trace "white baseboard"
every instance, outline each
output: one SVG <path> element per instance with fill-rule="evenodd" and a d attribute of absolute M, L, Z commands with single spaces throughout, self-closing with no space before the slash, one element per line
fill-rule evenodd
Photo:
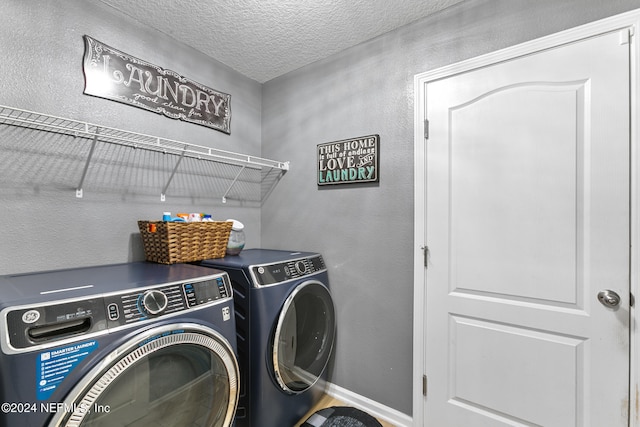
<path fill-rule="evenodd" d="M 413 427 L 413 422 L 412 417 L 401 412 L 386 406 L 334 384 L 328 382 L 325 393 L 345 403 L 362 410 L 375 417 L 393 424 L 398 427 Z"/>

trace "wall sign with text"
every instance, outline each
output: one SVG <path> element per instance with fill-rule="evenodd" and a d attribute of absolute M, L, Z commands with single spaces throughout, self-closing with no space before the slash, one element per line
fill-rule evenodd
<path fill-rule="evenodd" d="M 379 145 L 380 139 L 379 135 L 371 135 L 356 138 L 320 144 L 317 147 L 318 171 L 318 186 L 341 184 L 347 184 L 379 182 Z"/>
<path fill-rule="evenodd" d="M 140 107 L 168 117 L 202 125 L 230 134 L 231 109 L 230 104 L 231 95 L 220 92 L 188 79 L 170 70 L 164 69 L 114 49 L 90 37 L 85 35 L 85 49 L 83 67 L 85 78 L 85 94 L 92 95 Z"/>

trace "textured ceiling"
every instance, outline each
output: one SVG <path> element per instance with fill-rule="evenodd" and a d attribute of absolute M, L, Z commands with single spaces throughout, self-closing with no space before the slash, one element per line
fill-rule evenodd
<path fill-rule="evenodd" d="M 142 23 L 157 29 L 219 61 L 239 72 L 261 83 L 318 60 L 441 10 L 463 0 L 239 0 L 100 0 Z"/>

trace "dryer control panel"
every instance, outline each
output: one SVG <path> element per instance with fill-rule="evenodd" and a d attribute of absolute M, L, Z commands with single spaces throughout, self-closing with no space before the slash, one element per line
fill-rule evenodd
<path fill-rule="evenodd" d="M 254 284 L 258 286 L 266 286 L 304 277 L 327 270 L 323 259 L 321 255 L 311 257 L 303 258 L 277 263 L 251 266 L 250 270 L 254 280 Z"/>

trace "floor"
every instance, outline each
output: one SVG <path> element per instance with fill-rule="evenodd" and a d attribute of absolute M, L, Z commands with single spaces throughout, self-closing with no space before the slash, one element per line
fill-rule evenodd
<path fill-rule="evenodd" d="M 324 395 L 320 401 L 293 427 L 300 427 L 309 416 L 318 410 L 324 408 L 334 406 L 351 406 L 343 402 L 328 395 Z M 395 427 L 394 425 L 388 422 L 383 420 L 379 420 L 383 427 Z"/>

